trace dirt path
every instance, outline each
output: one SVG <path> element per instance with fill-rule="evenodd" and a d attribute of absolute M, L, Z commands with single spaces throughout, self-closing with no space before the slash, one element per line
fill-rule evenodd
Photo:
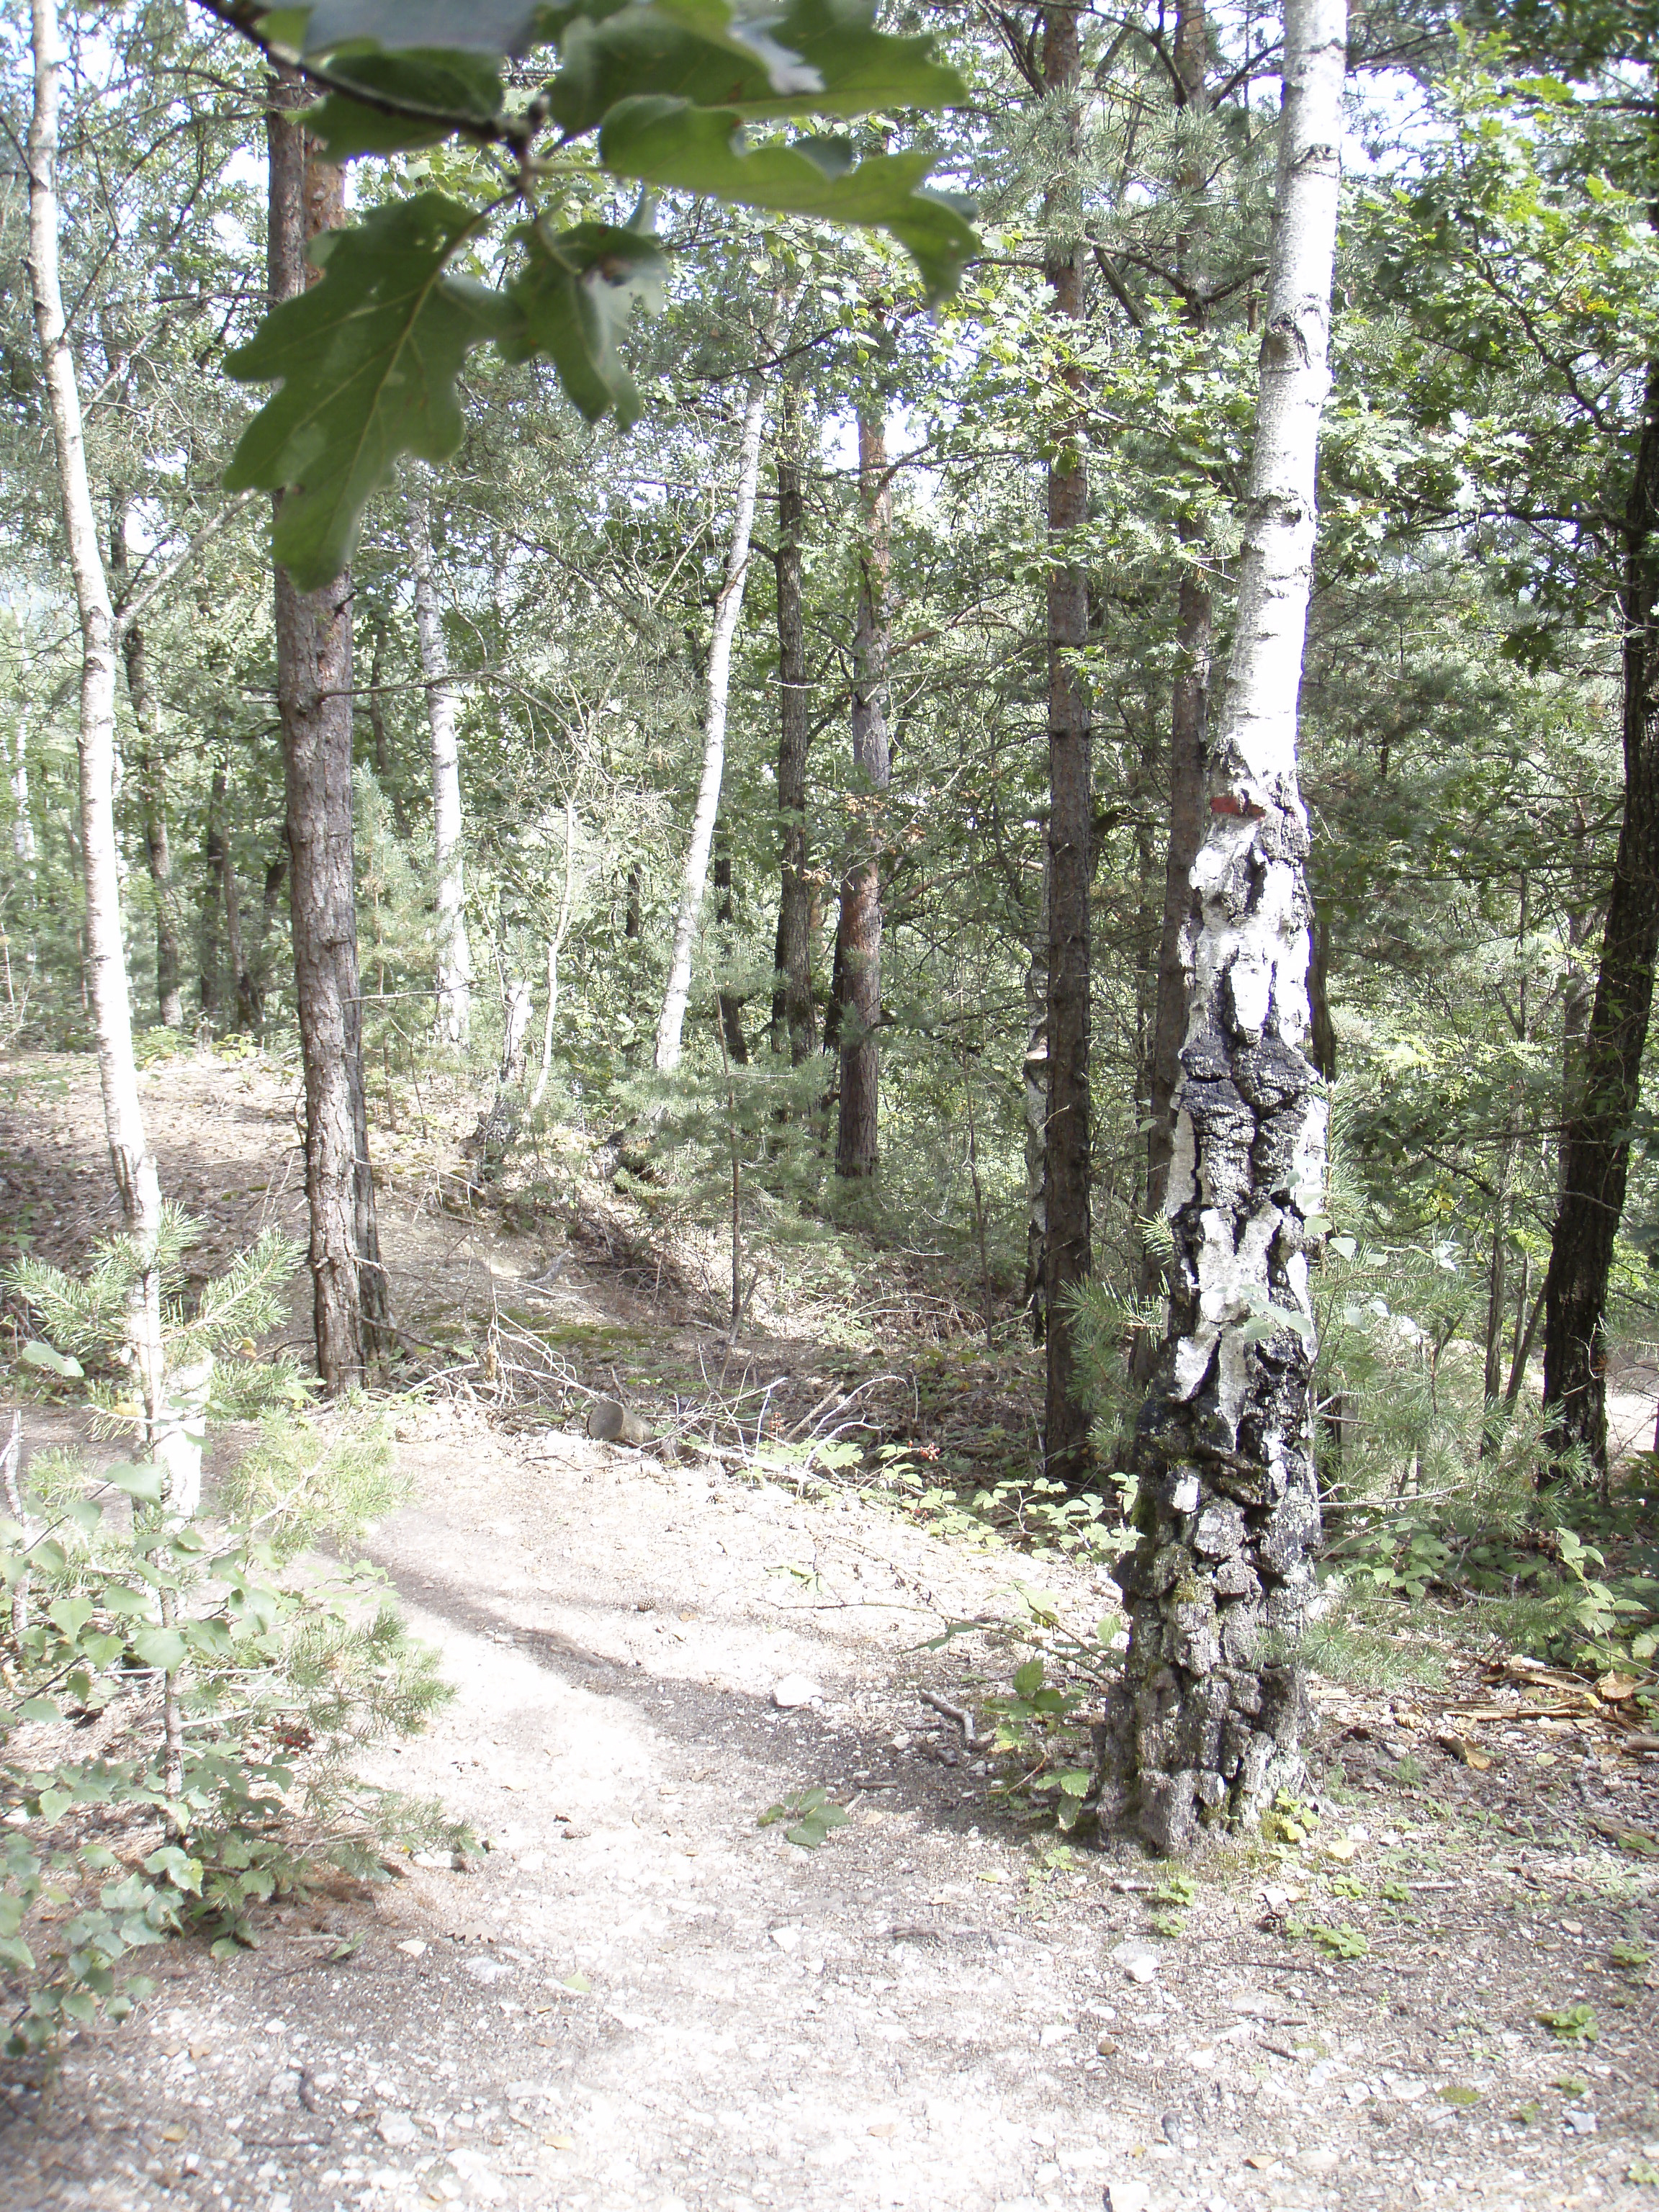
<path fill-rule="evenodd" d="M 1614 1960 L 1655 1947 L 1655 1760 L 1623 1758 L 1569 1719 L 1495 1735 L 1480 1772 L 1437 1747 L 1439 1701 L 1321 1693 L 1312 1756 L 1327 1778 L 1318 1837 L 1305 1847 L 1220 1854 L 1200 1869 L 1180 1933 L 1152 1933 L 1154 1869 L 1130 1847 L 1084 1852 L 1067 1868 L 992 1809 L 988 1778 L 919 1688 L 969 1703 L 1009 1660 L 971 1638 L 925 1651 L 942 1617 L 1010 1617 L 1018 1558 L 942 1539 L 851 1496 L 813 1502 L 720 1468 L 674 1467 L 562 1433 L 514 1437 L 437 1407 L 406 1420 L 400 1439 L 416 1497 L 374 1540 L 419 1631 L 438 1644 L 459 1695 L 428 1734 L 379 1760 L 376 1778 L 440 1795 L 491 1843 L 473 1871 L 417 1867 L 374 1895 L 268 1914 L 262 1949 L 218 1966 L 182 1946 L 161 1957 L 159 1994 L 125 2027 L 71 2044 L 55 2085 L 27 2068 L 1 2075 L 0 2204 L 404 2212 L 434 2203 L 678 2212 L 678 2208 L 1181 2208 L 1650 2205 L 1659 2175 L 1659 2047 L 1650 1971 Z M 848 1805 L 851 1824 L 808 1851 L 758 1815 L 814 1784 Z M 1103 1577 L 1046 1560 L 1036 1572 L 1080 1626 L 1106 1607 Z M 1588 2005 L 1596 2039 L 1566 2046 L 1537 2018 Z M 1290 1929 L 1298 1920 L 1352 1933 L 1347 1959 Z"/>

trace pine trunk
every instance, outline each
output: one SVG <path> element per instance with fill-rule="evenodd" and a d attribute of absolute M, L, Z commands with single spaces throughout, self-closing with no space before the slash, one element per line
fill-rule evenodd
<path fill-rule="evenodd" d="M 1206 834 L 1195 866 L 1189 1004 L 1167 1206 L 1173 1239 L 1170 1328 L 1137 1431 L 1138 1546 L 1116 1571 L 1132 1621 L 1124 1676 L 1109 1706 L 1106 1737 L 1127 1813 L 1157 1848 L 1182 1850 L 1203 1823 L 1255 1817 L 1277 1788 L 1297 1782 L 1302 1690 L 1294 1649 L 1310 1591 L 1320 1513 L 1312 1446 L 1314 1323 L 1308 1276 L 1309 1219 L 1323 1204 L 1326 1094 L 1309 1055 L 1307 822 L 1297 778 L 1297 714 L 1315 538 L 1317 435 L 1328 382 L 1328 322 L 1339 195 L 1346 20 L 1343 0 L 1288 0 L 1274 226 L 1252 464 L 1224 713 L 1210 757 Z"/>
<path fill-rule="evenodd" d="M 1060 434 L 1048 471 L 1048 530 L 1051 550 L 1047 594 L 1048 774 L 1045 1164 L 1043 1214 L 1043 1304 L 1047 1360 L 1043 1453 L 1047 1474 L 1072 1486 L 1085 1479 L 1088 1464 L 1088 1417 L 1079 1391 L 1074 1321 L 1068 1298 L 1091 1273 L 1091 935 L 1089 902 L 1092 876 L 1091 716 L 1086 683 L 1079 664 L 1088 633 L 1087 572 L 1073 549 L 1088 518 L 1088 477 L 1079 426 L 1069 422 Z M 1082 132 L 1079 17 L 1075 8 L 1053 8 L 1045 12 L 1042 56 L 1044 88 L 1064 118 L 1065 151 L 1046 212 L 1050 238 L 1045 264 L 1062 358 L 1082 333 L 1086 302 L 1079 201 Z M 1079 401 L 1085 386 L 1081 368 L 1066 360 L 1059 374 Z"/>
<path fill-rule="evenodd" d="M 811 885 L 808 881 L 807 769 L 810 744 L 805 642 L 801 583 L 805 507 L 800 474 L 799 403 L 787 386 L 782 404 L 776 465 L 779 518 L 776 559 L 780 709 L 777 797 L 781 848 L 781 868 L 775 961 L 777 977 L 773 1011 L 774 1049 L 781 1051 L 786 1036 L 792 1067 L 803 1065 L 815 1044 L 811 966 Z"/>
<path fill-rule="evenodd" d="M 1545 1290 L 1544 1399 L 1557 1451 L 1580 1446 L 1600 1473 L 1607 1470 L 1606 1308 L 1615 1241 L 1621 1219 L 1659 943 L 1659 362 L 1648 368 L 1644 424 L 1625 517 L 1623 695 L 1624 805 L 1595 991 L 1568 1096 L 1562 1143 L 1559 1201 Z"/>
<path fill-rule="evenodd" d="M 703 763 L 677 917 L 670 970 L 656 1036 L 654 1062 L 658 1073 L 672 1073 L 679 1065 L 695 946 L 699 929 L 723 776 L 731 657 L 746 586 L 765 410 L 765 383 L 758 373 L 750 380 L 740 438 L 736 501 L 724 584 L 716 605 L 708 665 Z"/>
<path fill-rule="evenodd" d="M 106 1139 L 125 1227 L 146 1260 L 131 1320 L 131 1343 L 151 1434 L 161 1415 L 164 1380 L 158 1273 L 153 1263 L 161 1214 L 159 1175 L 148 1140 L 139 1097 L 123 933 L 114 815 L 116 625 L 88 477 L 81 400 L 63 306 L 59 273 L 57 175 L 59 83 L 64 58 L 55 0 L 32 0 L 33 101 L 27 141 L 29 277 L 52 422 L 62 513 L 82 634 L 78 741 L 80 850 L 85 897 L 84 977 L 95 1034 Z"/>
<path fill-rule="evenodd" d="M 369 1358 L 382 1349 L 387 1307 L 368 1148 L 355 902 L 352 774 L 352 622 L 349 574 L 314 593 L 301 593 L 280 566 L 274 573 L 278 701 L 283 741 L 296 996 L 307 1101 L 307 1181 L 318 1370 L 331 1395 L 362 1382 Z M 337 223 L 342 208 L 341 177 L 313 155 L 299 112 L 309 96 L 295 75 L 279 71 L 267 115 L 270 166 L 270 292 L 273 304 L 298 295 L 316 273 L 304 258 L 307 240 Z"/>
<path fill-rule="evenodd" d="M 409 539 L 414 577 L 418 643 L 429 729 L 434 814 L 436 890 L 436 980 L 439 1036 L 451 1045 L 465 1048 L 470 1033 L 471 963 L 465 912 L 462 799 L 459 773 L 457 693 L 453 683 L 432 568 L 428 501 L 423 493 L 409 502 Z"/>
<path fill-rule="evenodd" d="M 890 642 L 889 599 L 892 500 L 883 423 L 859 416 L 860 491 L 865 531 L 855 626 L 851 734 L 855 785 L 852 854 L 842 884 L 837 952 L 841 983 L 836 1036 L 841 1062 L 836 1172 L 845 1179 L 873 1176 L 878 1163 L 882 912 L 880 872 L 884 816 L 881 796 L 889 787 L 890 771 L 887 672 Z"/>

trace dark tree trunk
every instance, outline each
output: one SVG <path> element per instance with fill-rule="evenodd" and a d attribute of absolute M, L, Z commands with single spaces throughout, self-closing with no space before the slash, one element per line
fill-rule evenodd
<path fill-rule="evenodd" d="M 231 844 L 230 826 L 228 810 L 222 846 L 221 869 L 229 973 L 233 983 L 236 1024 L 240 1027 L 246 1025 L 246 1009 L 248 988 L 240 921 L 240 898 Z"/>
<path fill-rule="evenodd" d="M 1639 1100 L 1641 1067 L 1653 995 L 1655 954 L 1659 949 L 1659 363 L 1648 369 L 1645 416 L 1625 521 L 1623 698 L 1624 810 L 1604 929 L 1599 977 L 1563 1127 L 1560 1198 L 1545 1289 L 1544 1398 L 1557 1450 L 1582 1445 L 1598 1470 L 1607 1468 L 1606 1307 L 1614 1244 L 1625 1204 L 1632 1121 Z"/>
<path fill-rule="evenodd" d="M 1091 718 L 1086 685 L 1077 660 L 1088 639 L 1087 571 L 1073 555 L 1071 541 L 1087 522 L 1087 465 L 1077 425 L 1068 423 L 1059 438 L 1048 471 L 1048 530 L 1053 551 L 1047 589 L 1049 800 L 1048 884 L 1047 1109 L 1044 1190 L 1044 1299 L 1047 1360 L 1044 1425 L 1045 1466 L 1049 1476 L 1075 1485 L 1088 1470 L 1088 1416 L 1079 1395 L 1074 1327 L 1067 1297 L 1091 1273 L 1090 1048 L 1091 1042 L 1090 892 L 1092 876 Z M 1044 89 L 1064 109 L 1066 150 L 1046 211 L 1049 236 L 1045 270 L 1057 318 L 1080 327 L 1085 316 L 1085 255 L 1077 197 L 1081 159 L 1080 46 L 1077 9 L 1054 7 L 1044 13 L 1042 59 Z M 1062 372 L 1069 389 L 1081 399 L 1083 372 L 1072 367 Z"/>
<path fill-rule="evenodd" d="M 786 1036 L 791 1066 L 799 1066 L 808 1059 L 815 1043 L 811 963 L 811 886 L 807 879 L 806 776 L 810 742 L 805 643 L 801 586 L 802 543 L 805 514 L 800 471 L 799 404 L 792 388 L 786 386 L 777 446 L 778 544 L 776 559 L 780 696 L 777 793 L 781 850 L 781 867 L 775 960 L 777 979 L 773 1006 L 774 1051 L 781 1051 Z"/>
<path fill-rule="evenodd" d="M 124 633 L 122 646 L 130 699 L 138 736 L 134 763 L 155 910 L 156 989 L 160 1024 L 173 1030 L 183 1027 L 179 963 L 178 894 L 173 880 L 166 808 L 166 775 L 161 752 L 157 702 L 149 679 L 146 642 L 142 625 L 135 621 Z M 124 595 L 128 559 L 125 507 L 122 504 L 112 520 L 111 546 L 111 580 L 118 614 Z"/>
<path fill-rule="evenodd" d="M 1328 911 L 1316 902 L 1310 927 L 1310 953 L 1308 985 L 1310 1012 L 1310 1055 L 1322 1079 L 1328 1084 L 1335 1080 L 1337 1071 L 1337 1045 L 1329 1000 L 1330 928 Z"/>
<path fill-rule="evenodd" d="M 266 864 L 255 935 L 247 949 L 244 982 L 246 994 L 245 1005 L 241 1003 L 242 993 L 239 986 L 239 1006 L 246 1024 L 263 1033 L 266 993 L 268 985 L 270 938 L 288 871 L 288 857 L 285 847 Z"/>
<path fill-rule="evenodd" d="M 368 1358 L 382 1350 L 388 1312 L 368 1149 L 355 902 L 352 792 L 352 622 L 349 574 L 314 593 L 301 594 L 281 567 L 275 573 L 278 701 L 283 741 L 296 995 L 307 1099 L 307 1176 L 318 1369 L 331 1395 L 362 1382 Z M 270 161 L 270 290 L 273 304 L 298 295 L 316 273 L 303 258 L 307 240 L 339 222 L 343 204 L 340 173 L 317 160 L 299 114 L 309 94 L 286 70 L 276 81 L 267 121 Z"/>
<path fill-rule="evenodd" d="M 1173 1146 L 1175 1097 L 1181 1079 L 1180 1051 L 1186 1029 L 1187 991 L 1183 941 L 1192 908 L 1191 872 L 1206 828 L 1206 748 L 1212 630 L 1212 597 L 1196 569 L 1183 568 L 1180 581 L 1176 635 L 1177 668 L 1171 700 L 1169 833 L 1151 1077 L 1146 1211 L 1151 1215 L 1163 1211 Z M 1197 532 L 1188 518 L 1182 518 L 1182 541 L 1189 543 Z"/>
<path fill-rule="evenodd" d="M 723 990 L 718 993 L 720 1018 L 727 1054 L 734 1064 L 744 1066 L 749 1065 L 748 1046 L 742 1023 L 743 999 Z M 715 920 L 724 931 L 733 917 L 732 871 L 729 850 L 718 850 L 714 861 L 713 875 L 715 895 Z M 726 947 L 722 945 L 722 957 L 729 957 Z"/>
<path fill-rule="evenodd" d="M 222 755 L 212 769 L 203 836 L 204 874 L 199 900 L 198 939 L 199 1005 L 203 1015 L 211 1017 L 219 1011 L 222 958 L 221 942 L 227 769 Z"/>
<path fill-rule="evenodd" d="M 1213 630 L 1212 599 L 1204 573 L 1192 560 L 1183 560 L 1180 574 L 1176 635 L 1176 664 L 1171 697 L 1168 834 L 1149 1091 L 1146 1215 L 1157 1218 L 1164 1210 L 1174 1141 L 1176 1099 L 1182 1077 L 1180 1056 L 1188 1017 L 1188 933 L 1192 908 L 1191 875 L 1207 823 L 1207 742 Z M 1201 115 L 1206 105 L 1207 23 L 1204 0 L 1183 0 L 1176 16 L 1174 55 L 1179 106 Z M 1144 1387 L 1150 1380 L 1158 1347 L 1150 1333 L 1138 1339 L 1131 1363 L 1133 1380 Z M 1150 1250 L 1142 1256 L 1141 1296 L 1150 1297 L 1162 1290 L 1162 1265 Z M 1200 337 L 1208 326 L 1208 308 L 1200 297 L 1188 296 L 1182 319 Z M 1184 509 L 1176 524 L 1182 545 L 1190 548 L 1204 535 L 1199 515 Z M 1191 274 L 1195 238 L 1190 222 L 1177 238 L 1177 270 Z M 1183 168 L 1178 182 L 1183 191 L 1194 193 L 1203 180 L 1197 172 Z"/>
<path fill-rule="evenodd" d="M 887 672 L 890 646 L 889 585 L 890 558 L 891 493 L 883 423 L 859 416 L 860 487 L 865 527 L 855 632 L 851 732 L 856 780 L 852 849 L 842 888 L 836 957 L 841 976 L 837 1041 L 840 1056 L 840 1090 L 836 1168 L 839 1176 L 853 1179 L 873 1176 L 878 1158 L 882 907 L 879 874 L 884 814 L 879 795 L 888 789 L 890 772 Z"/>

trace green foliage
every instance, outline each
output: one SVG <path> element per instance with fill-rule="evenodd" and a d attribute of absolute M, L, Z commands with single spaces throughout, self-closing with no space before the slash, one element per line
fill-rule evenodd
<path fill-rule="evenodd" d="M 348 1411 L 314 1423 L 271 1416 L 215 1498 L 211 1519 L 183 1520 L 167 1506 L 162 1468 L 149 1462 L 89 1468 L 75 1453 L 39 1454 L 23 1480 L 21 1521 L 0 1517 L 0 1582 L 9 1594 L 0 1722 L 0 1803 L 9 1823 L 0 1896 L 0 1962 L 11 2002 L 9 2048 L 33 2049 L 100 2012 L 119 2020 L 143 1990 L 127 1964 L 137 1951 L 190 1929 L 222 1949 L 253 1940 L 249 1909 L 325 1862 L 369 1872 L 388 1834 L 428 1834 L 446 1826 L 437 1811 L 359 1784 L 351 1760 L 371 1741 L 418 1728 L 447 1694 L 432 1652 L 411 1641 L 376 1569 L 360 1563 L 284 1574 L 308 1546 L 349 1546 L 399 1495 L 383 1423 Z M 116 1239 L 81 1280 L 31 1261 L 13 1271 L 13 1285 L 94 1358 L 124 1338 L 135 1254 Z M 168 1299 L 172 1348 L 209 1349 L 271 1316 L 294 1255 L 278 1237 L 245 1252 L 191 1304 Z M 164 1840 L 136 1859 L 128 1839 L 160 1824 Z M 188 1242 L 175 1218 L 162 1241 L 173 1265 Z M 79 1729 L 101 1715 L 98 1754 L 81 1750 Z"/>
<path fill-rule="evenodd" d="M 1579 2002 L 1558 2009 L 1541 2010 L 1536 2016 L 1540 2025 L 1545 2026 L 1559 2042 L 1574 2045 L 1594 2044 L 1600 2039 L 1594 2009 L 1586 2002 Z"/>
<path fill-rule="evenodd" d="M 611 176 L 763 210 L 888 231 L 910 252 L 932 299 L 952 289 L 977 240 L 955 204 L 920 189 L 933 161 L 927 153 L 856 155 L 848 142 L 813 137 L 747 147 L 744 125 L 816 112 L 843 118 L 897 105 L 933 107 L 960 96 L 957 76 L 929 58 L 927 41 L 878 34 L 864 0 L 798 0 L 764 24 L 717 1 L 691 8 L 659 0 L 621 10 L 538 9 L 526 24 L 496 9 L 476 21 L 428 4 L 396 26 L 386 9 L 328 7 L 268 18 L 264 31 L 331 88 L 317 125 L 335 158 L 429 148 L 454 133 L 514 149 L 519 173 L 504 194 L 483 208 L 426 190 L 370 211 L 358 225 L 313 242 L 324 282 L 277 307 L 225 366 L 235 379 L 282 384 L 240 439 L 226 486 L 284 491 L 273 549 L 303 590 L 320 587 L 350 559 L 364 506 L 403 453 L 447 460 L 463 436 L 456 381 L 468 350 L 493 338 L 514 362 L 544 354 L 584 415 L 636 418 L 641 402 L 615 349 L 635 299 L 653 305 L 663 265 L 644 232 L 586 222 L 556 233 L 538 194 L 591 175 L 590 158 Z M 484 232 L 501 198 L 526 202 L 532 219 L 512 234 L 526 263 L 502 291 L 450 267 Z M 503 109 L 494 59 L 530 32 L 560 44 L 562 65 L 535 110 Z M 532 151 L 550 119 L 559 135 L 545 156 Z M 568 150 L 592 136 L 591 154 Z"/>
<path fill-rule="evenodd" d="M 802 1848 L 817 1850 L 835 1830 L 849 1824 L 849 1816 L 842 1808 L 831 1802 L 824 1788 L 815 1786 L 792 1794 L 760 1814 L 757 1825 L 765 1827 L 786 1820 L 792 1824 L 785 1829 L 786 1840 Z"/>
<path fill-rule="evenodd" d="M 460 441 L 463 424 L 454 385 L 468 349 L 514 331 L 512 311 L 500 295 L 471 278 L 447 273 L 447 264 L 481 220 L 474 211 L 437 193 L 427 192 L 369 214 L 360 226 L 320 237 L 312 251 L 324 270 L 323 281 L 273 309 L 252 342 L 227 357 L 227 373 L 247 382 L 281 379 L 283 387 L 249 426 L 226 473 L 227 489 L 285 489 L 272 549 L 303 589 L 314 589 L 340 572 L 349 560 L 362 508 L 405 451 L 434 462 L 447 459 Z"/>

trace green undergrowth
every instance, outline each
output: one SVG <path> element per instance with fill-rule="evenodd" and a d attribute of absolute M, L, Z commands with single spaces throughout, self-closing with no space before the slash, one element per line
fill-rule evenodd
<path fill-rule="evenodd" d="M 222 1952 L 258 1941 L 254 1913 L 262 1901 L 337 1873 L 376 1879 L 392 1842 L 468 1841 L 435 1807 L 366 1785 L 355 1771 L 360 1753 L 379 1737 L 417 1729 L 448 1694 L 432 1652 L 409 1637 L 380 1570 L 353 1555 L 367 1529 L 403 1495 L 384 1417 L 364 1405 L 303 1413 L 289 1403 L 282 1367 L 264 1370 L 265 1413 L 256 1436 L 198 1509 L 189 1510 L 175 1460 L 153 1456 L 118 1370 L 138 1256 L 125 1238 L 104 1245 L 79 1279 L 28 1261 L 11 1273 L 13 1300 L 44 1332 L 20 1343 L 17 1370 L 36 1390 L 94 1407 L 94 1431 L 115 1432 L 125 1449 L 45 1450 L 9 1466 L 0 1526 L 0 1984 L 9 2049 L 37 2049 L 100 2015 L 121 2019 L 150 1987 L 134 1964 L 147 1948 L 191 1932 Z M 202 1371 L 216 1354 L 235 1353 L 279 1311 L 295 1254 L 266 1239 L 194 1297 L 179 1287 L 178 1261 L 189 1240 L 175 1224 L 164 1239 L 166 1407 L 212 1410 Z M 261 1392 L 246 1379 L 239 1403 L 257 1405 Z"/>

